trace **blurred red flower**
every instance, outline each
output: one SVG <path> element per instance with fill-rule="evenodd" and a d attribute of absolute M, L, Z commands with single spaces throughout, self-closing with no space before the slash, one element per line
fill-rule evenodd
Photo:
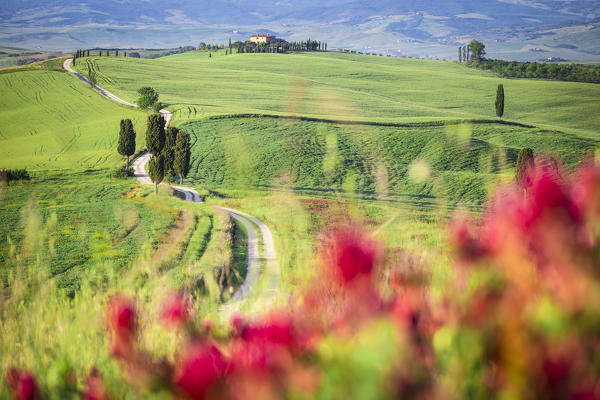
<path fill-rule="evenodd" d="M 176 366 L 176 370 L 174 380 L 174 384 L 184 396 L 194 399 L 205 399 L 218 383 L 229 371 L 229 362 L 223 355 L 215 345 L 209 342 L 193 343 L 184 349 Z"/>
<path fill-rule="evenodd" d="M 161 322 L 168 328 L 180 328 L 189 322 L 191 317 L 191 304 L 185 295 L 179 292 L 169 295 L 163 303 L 160 315 Z"/>
<path fill-rule="evenodd" d="M 39 392 L 36 381 L 31 372 L 19 370 L 15 368 L 10 368 L 7 373 L 6 378 L 8 385 L 11 389 L 15 400 L 32 400 L 38 398 Z"/>
<path fill-rule="evenodd" d="M 375 265 L 377 254 L 377 248 L 374 242 L 370 239 L 364 236 L 360 231 L 356 230 L 350 230 L 335 232 L 326 243 L 326 250 L 330 266 L 343 283 L 348 283 L 361 276 L 370 276 Z"/>

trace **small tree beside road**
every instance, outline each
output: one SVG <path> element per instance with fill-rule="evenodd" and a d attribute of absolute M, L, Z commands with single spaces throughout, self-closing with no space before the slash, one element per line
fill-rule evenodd
<path fill-rule="evenodd" d="M 157 92 L 153 88 L 149 87 L 143 87 L 138 90 L 139 97 L 137 101 L 137 104 L 140 109 L 146 109 L 153 106 L 158 100 L 159 96 Z"/>
<path fill-rule="evenodd" d="M 154 191 L 156 195 L 158 191 L 158 185 L 163 181 L 165 172 L 164 167 L 164 161 L 163 156 L 159 155 L 159 156 L 151 158 L 148 162 L 148 173 L 150 178 L 154 185 Z"/>

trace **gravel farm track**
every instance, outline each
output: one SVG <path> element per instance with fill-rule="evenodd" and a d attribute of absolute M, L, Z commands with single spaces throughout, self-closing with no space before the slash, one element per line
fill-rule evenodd
<path fill-rule="evenodd" d="M 228 317 L 240 309 L 252 295 L 261 300 L 255 303 L 261 307 L 265 307 L 272 303 L 278 291 L 280 278 L 280 272 L 272 234 L 268 226 L 256 218 L 238 210 L 220 207 L 214 207 L 229 213 L 232 218 L 245 227 L 248 239 L 247 272 L 244 282 L 236 292 L 232 295 L 231 299 L 219 308 L 222 315 Z M 136 179 L 140 184 L 153 185 L 148 175 L 145 167 L 151 156 L 148 152 L 144 152 L 134 160 L 132 165 Z M 163 184 L 185 195 L 185 201 L 200 204 L 203 200 L 195 189 L 183 186 L 174 186 Z M 133 107 L 138 106 L 122 99 L 103 88 L 96 85 L 93 87 L 104 96 L 124 106 Z M 91 84 L 86 77 L 71 68 L 72 58 L 64 60 L 63 68 L 89 86 Z M 259 278 L 261 273 L 261 261 L 265 262 L 264 285 L 260 285 L 260 293 L 257 292 Z M 160 112 L 165 119 L 166 127 L 171 121 L 172 113 L 162 108 Z M 262 239 L 263 257 L 259 254 L 259 238 L 256 228 L 260 230 Z"/>

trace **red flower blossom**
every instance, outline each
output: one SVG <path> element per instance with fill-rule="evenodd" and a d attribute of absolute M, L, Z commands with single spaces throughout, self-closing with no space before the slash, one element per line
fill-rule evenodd
<path fill-rule="evenodd" d="M 123 296 L 119 295 L 112 298 L 109 304 L 107 314 L 107 320 L 109 328 L 118 338 L 125 339 L 133 339 L 137 332 L 137 314 L 135 305 L 133 300 Z"/>
<path fill-rule="evenodd" d="M 295 341 L 295 334 L 291 318 L 285 315 L 274 315 L 264 322 L 254 326 L 248 326 L 242 333 L 242 338 L 246 341 L 261 341 L 259 342 L 281 345 L 285 347 L 291 347 Z"/>
<path fill-rule="evenodd" d="M 329 246 L 329 259 L 328 261 L 343 283 L 348 283 L 360 276 L 370 276 L 375 265 L 377 250 L 374 242 L 367 238 L 356 230 L 336 232 L 332 237 Z"/>
<path fill-rule="evenodd" d="M 32 400 L 37 398 L 39 391 L 35 379 L 31 373 L 27 371 L 22 371 L 15 368 L 10 368 L 7 373 L 6 378 L 8 385 L 11 389 L 15 400 Z"/>
<path fill-rule="evenodd" d="M 189 302 L 183 293 L 174 293 L 169 295 L 163 303 L 160 314 L 160 318 L 163 324 L 169 328 L 178 328 L 185 325 L 190 321 L 191 313 L 191 307 Z"/>
<path fill-rule="evenodd" d="M 177 365 L 174 381 L 176 387 L 186 396 L 193 399 L 205 399 L 211 391 L 216 385 L 229 371 L 229 363 L 216 346 L 210 343 L 194 343 L 185 349 Z"/>
<path fill-rule="evenodd" d="M 111 352 L 115 357 L 122 358 L 128 358 L 131 356 L 135 338 L 138 328 L 136 307 L 132 299 L 121 295 L 117 295 L 110 300 L 107 311 L 107 322 L 108 328 L 112 335 L 112 347 Z"/>

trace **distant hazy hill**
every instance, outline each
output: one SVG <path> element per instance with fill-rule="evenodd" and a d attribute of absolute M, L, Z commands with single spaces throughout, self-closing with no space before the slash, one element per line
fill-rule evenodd
<path fill-rule="evenodd" d="M 32 48 L 69 49 L 94 46 L 127 47 L 164 47 L 194 44 L 198 42 L 222 42 L 229 38 L 240 40 L 255 32 L 272 32 L 289 39 L 316 38 L 329 41 L 329 48 L 344 47 L 363 51 L 420 56 L 454 57 L 458 45 L 475 38 L 485 41 L 492 55 L 510 58 L 531 59 L 552 56 L 574 59 L 600 59 L 600 0 L 489 0 L 469 1 L 447 0 L 372 0 L 368 1 L 338 0 L 323 1 L 309 0 L 265 0 L 261 1 L 219 0 L 206 1 L 190 0 L 171 1 L 143 0 L 60 0 L 55 1 L 9 0 L 0 9 L 0 43 Z"/>

